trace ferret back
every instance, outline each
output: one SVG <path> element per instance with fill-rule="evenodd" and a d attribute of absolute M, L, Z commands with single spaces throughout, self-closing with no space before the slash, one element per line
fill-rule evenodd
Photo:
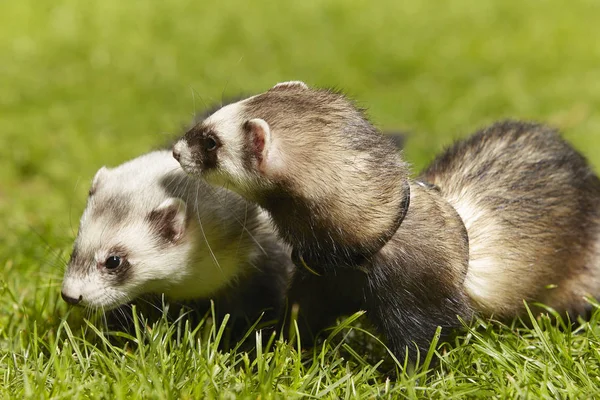
<path fill-rule="evenodd" d="M 243 101 L 243 119 L 261 118 L 268 123 L 285 165 L 277 184 L 259 200 L 271 213 L 282 234 L 297 248 L 309 253 L 348 253 L 356 251 L 368 254 L 379 249 L 398 227 L 397 221 L 407 195 L 405 182 L 407 175 L 407 165 L 401 160 L 394 144 L 370 123 L 362 110 L 340 93 L 323 89 L 310 89 L 300 85 L 274 87 L 266 92 Z"/>
<path fill-rule="evenodd" d="M 599 251 L 600 219 L 600 182 L 583 156 L 566 143 L 553 129 L 537 124 L 508 121 L 496 124 L 451 147 L 433 162 L 423 175 L 425 179 L 438 186 L 442 195 L 457 211 L 463 220 L 469 235 L 469 270 L 465 284 L 470 296 L 485 311 L 499 316 L 513 315 L 522 308 L 522 299 L 541 301 L 559 310 L 580 312 L 585 303 L 582 296 L 600 294 L 600 255 Z"/>

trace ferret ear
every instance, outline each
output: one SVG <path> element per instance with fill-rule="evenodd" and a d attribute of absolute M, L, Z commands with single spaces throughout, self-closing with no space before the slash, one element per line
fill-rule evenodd
<path fill-rule="evenodd" d="M 308 89 L 308 87 L 304 82 L 300 81 L 288 81 L 286 82 L 282 82 L 277 84 L 272 88 L 268 91 L 284 90 L 289 89 Z"/>
<path fill-rule="evenodd" d="M 252 139 L 252 147 L 253 154 L 257 162 L 259 171 L 264 174 L 267 174 L 274 171 L 274 170 L 280 162 L 277 150 L 275 147 L 270 127 L 266 121 L 257 118 L 249 120 L 245 123 L 245 128 Z"/>
<path fill-rule="evenodd" d="M 89 191 L 89 196 L 93 195 L 96 191 L 100 183 L 108 173 L 110 171 L 109 170 L 106 166 L 102 166 L 96 173 L 92 181 L 92 184 Z"/>
<path fill-rule="evenodd" d="M 165 239 L 171 242 L 177 242 L 184 236 L 186 227 L 186 204 L 181 198 L 169 198 L 162 203 L 155 209 L 151 211 L 147 218 L 156 232 Z"/>

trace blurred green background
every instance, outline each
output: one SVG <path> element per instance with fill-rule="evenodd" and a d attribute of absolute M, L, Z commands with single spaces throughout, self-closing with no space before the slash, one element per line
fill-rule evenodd
<path fill-rule="evenodd" d="M 495 120 L 507 117 L 545 121 L 561 128 L 570 140 L 600 168 L 600 2 L 596 0 L 566 2 L 555 0 L 451 1 L 364 1 L 346 0 L 282 2 L 266 1 L 204 1 L 29 0 L 0 2 L 0 217 L 3 227 L 0 237 L 0 264 L 4 267 L 3 282 L 22 297 L 36 289 L 29 276 L 50 276 L 58 286 L 61 274 L 60 260 L 52 261 L 55 250 L 67 256 L 92 175 L 102 165 L 115 165 L 165 143 L 172 136 L 180 134 L 195 112 L 232 94 L 261 92 L 279 81 L 300 79 L 311 85 L 340 87 L 368 109 L 374 123 L 383 129 L 395 129 L 409 132 L 405 155 L 418 171 L 447 143 Z"/>

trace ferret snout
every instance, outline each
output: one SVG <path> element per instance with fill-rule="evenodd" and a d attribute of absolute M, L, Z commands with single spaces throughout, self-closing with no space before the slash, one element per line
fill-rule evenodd
<path fill-rule="evenodd" d="M 87 305 L 90 299 L 88 295 L 89 294 L 85 286 L 86 285 L 90 284 L 90 282 L 83 282 L 82 280 L 75 278 L 71 276 L 67 276 L 63 281 L 61 292 L 61 296 L 63 300 L 67 303 L 71 305 Z"/>
<path fill-rule="evenodd" d="M 77 305 L 78 304 L 82 301 L 83 297 L 82 295 L 78 295 L 80 296 L 78 298 L 72 297 L 67 294 L 63 291 L 61 291 L 61 296 L 63 300 L 69 304 L 73 305 Z"/>
<path fill-rule="evenodd" d="M 75 305 L 80 304 L 83 300 L 83 296 L 82 291 L 78 288 L 78 284 L 71 279 L 65 279 L 63 283 L 61 291 L 61 296 L 63 300 L 67 303 L 71 305 Z"/>
<path fill-rule="evenodd" d="M 194 173 L 196 169 L 196 163 L 192 156 L 191 151 L 189 144 L 186 139 L 181 139 L 173 145 L 172 153 L 173 157 L 178 161 L 183 169 L 187 173 Z"/>
<path fill-rule="evenodd" d="M 180 162 L 182 153 L 184 153 L 186 148 L 188 147 L 186 142 L 185 139 L 181 139 L 174 144 L 172 151 L 173 156 L 178 162 L 179 160 Z"/>
<path fill-rule="evenodd" d="M 175 159 L 179 162 L 180 160 L 181 155 L 180 151 L 177 147 L 177 144 L 176 144 L 173 149 L 172 154 Z"/>
<path fill-rule="evenodd" d="M 185 140 L 186 139 L 182 139 L 178 141 L 177 141 L 173 147 L 172 152 L 172 154 L 175 159 L 176 160 L 181 163 L 182 161 L 182 155 L 184 155 L 188 146 Z"/>

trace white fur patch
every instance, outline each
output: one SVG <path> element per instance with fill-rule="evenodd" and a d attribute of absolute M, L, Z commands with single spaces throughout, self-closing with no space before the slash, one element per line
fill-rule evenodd
<path fill-rule="evenodd" d="M 220 109 L 204 121 L 207 124 L 213 126 L 221 142 L 221 147 L 219 150 L 219 161 L 221 169 L 227 173 L 233 179 L 237 181 L 244 182 L 248 179 L 246 168 L 240 163 L 244 158 L 244 154 L 245 150 L 243 146 L 246 141 L 242 140 L 244 119 L 242 115 L 243 109 L 243 102 L 233 103 Z"/>
<path fill-rule="evenodd" d="M 459 200 L 453 199 L 449 199 L 449 202 L 452 204 L 464 223 L 468 232 L 471 229 L 472 225 L 482 217 L 490 213 L 478 206 L 469 197 L 462 195 Z"/>
<path fill-rule="evenodd" d="M 492 256 L 487 257 L 482 257 L 470 260 L 467 275 L 465 281 L 465 289 L 469 295 L 478 303 L 488 309 L 492 309 L 503 300 L 503 291 L 499 284 L 500 278 L 502 261 Z"/>
<path fill-rule="evenodd" d="M 224 202 L 225 191 L 218 191 L 207 184 L 204 191 L 200 182 L 187 178 L 170 151 L 160 151 L 148 154 L 116 167 L 103 177 L 101 187 L 92 197 L 83 215 L 76 244 L 79 255 L 77 261 L 83 265 L 68 265 L 63 282 L 64 295 L 74 298 L 82 297 L 81 305 L 108 309 L 119 305 L 144 293 L 165 293 L 172 298 L 197 298 L 208 297 L 228 284 L 235 278 L 251 254 L 251 244 L 242 243 L 238 232 L 227 232 L 220 230 L 230 221 L 222 221 L 225 215 L 235 214 L 238 210 L 223 210 L 228 204 L 243 206 L 243 202 Z M 175 243 L 166 243 L 158 237 L 146 218 L 151 211 L 162 205 L 173 205 L 172 194 L 166 192 L 162 183 L 181 178 L 182 194 L 194 193 L 187 201 L 187 210 L 194 215 L 181 239 Z M 102 264 L 115 248 L 124 248 L 131 269 L 127 279 L 120 281 L 109 274 Z M 129 200 L 122 207 L 126 215 L 117 221 L 109 211 L 97 215 L 94 211 L 100 209 L 114 199 L 123 197 Z M 228 235 L 233 235 L 230 241 L 226 240 Z M 80 259 L 86 255 L 88 259 Z"/>
<path fill-rule="evenodd" d="M 458 197 L 448 199 L 461 218 L 469 234 L 469 264 L 464 286 L 470 297 L 486 310 L 497 310 L 506 298 L 506 288 L 507 280 L 513 280 L 514 276 L 506 270 L 507 260 L 503 259 L 503 255 L 496 252 L 491 244 L 496 230 L 501 228 L 490 212 L 477 205 L 475 201 L 465 193 L 461 193 Z M 473 232 L 481 232 L 475 236 Z M 480 228 L 485 225 L 485 229 Z"/>

